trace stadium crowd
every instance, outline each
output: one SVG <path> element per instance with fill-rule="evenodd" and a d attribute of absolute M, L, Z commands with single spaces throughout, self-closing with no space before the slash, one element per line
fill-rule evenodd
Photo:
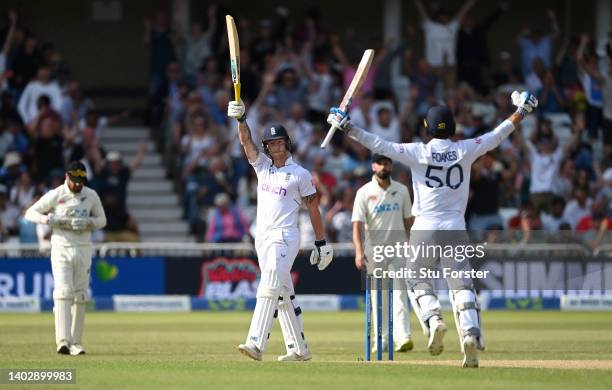
<path fill-rule="evenodd" d="M 46 242 L 51 237 L 48 226 L 31 224 L 22 217 L 26 209 L 49 189 L 57 187 L 64 182 L 65 168 L 70 161 L 81 160 L 88 168 L 89 185 L 97 190 L 103 202 L 108 220 L 108 224 L 104 231 L 96 232 L 95 239 L 99 241 L 130 233 L 133 240 L 138 240 L 137 227 L 127 211 L 127 183 L 130 173 L 141 161 L 144 149 L 136 156 L 130 167 L 124 167 L 120 155 L 112 151 L 108 153 L 102 148 L 99 137 L 104 128 L 125 118 L 125 113 L 113 116 L 101 116 L 91 100 L 85 97 L 78 81 L 72 78 L 70 69 L 57 46 L 19 22 L 17 13 L 12 9 L 8 14 L 8 25 L 0 34 L 3 38 L 0 56 L 0 162 L 0 241 L 15 241 L 23 243 Z"/>
<path fill-rule="evenodd" d="M 414 1 L 423 32 L 423 52 L 408 44 L 418 37 L 414 26 L 408 26 L 401 39 L 360 44 L 350 28 L 339 34 L 321 23 L 319 10 L 310 8 L 303 19 L 296 19 L 286 8 L 278 7 L 271 19 L 254 20 L 236 14 L 241 46 L 242 98 L 248 108 L 247 119 L 256 139 L 272 123 L 284 124 L 292 138 L 295 158 L 313 173 L 330 241 L 350 242 L 351 211 L 356 189 L 371 180 L 370 151 L 338 133 L 326 151 L 319 147 L 328 127 L 325 120 L 329 108 L 341 100 L 365 46 L 376 48 L 376 55 L 361 94 L 354 102 L 349 113 L 354 123 L 388 140 L 399 142 L 427 141 L 422 120 L 430 106 L 445 101 L 454 112 L 457 123 L 456 139 L 473 138 L 492 129 L 512 112 L 509 96 L 513 90 L 529 89 L 541 101 L 536 116 L 532 116 L 497 149 L 475 162 L 471 176 L 471 193 L 466 220 L 478 238 L 489 231 L 485 238 L 511 242 L 560 241 L 561 232 L 574 232 L 571 239 L 593 247 L 610 240 L 612 225 L 612 43 L 596 43 L 589 34 L 563 35 L 553 11 L 546 11 L 547 25 L 520 26 L 506 39 L 515 41 L 517 56 L 507 50 L 495 52 L 488 48 L 487 34 L 508 9 L 507 1 L 499 3 L 484 20 L 476 20 L 472 13 L 475 0 L 468 0 L 454 13 L 441 9 L 429 9 L 419 0 Z M 256 178 L 247 163 L 237 137 L 237 126 L 226 115 L 227 102 L 233 98 L 223 11 L 211 4 L 203 21 L 195 17 L 190 26 L 175 25 L 163 11 L 144 21 L 144 41 L 150 52 L 147 120 L 164 155 L 168 170 L 182 193 L 184 216 L 200 241 L 227 242 L 247 240 L 255 212 Z M 109 172 L 110 166 L 98 141 L 99 131 L 110 122 L 101 117 L 71 77 L 58 49 L 17 24 L 16 15 L 12 12 L 0 60 L 0 84 L 3 90 L 0 120 L 0 158 L 4 158 L 0 179 L 0 203 L 3 237 L 23 231 L 18 214 L 47 187 L 62 181 L 62 165 L 68 160 L 84 158 L 92 169 L 92 184 L 104 192 L 112 175 L 127 186 L 130 171 L 139 165 L 137 161 Z M 121 212 L 121 228 L 136 231 L 125 204 L 126 191 L 120 199 L 111 199 Z M 411 188 L 410 170 L 398 164 L 393 177 Z M 301 226 L 303 243 L 314 239 L 306 213 Z"/>

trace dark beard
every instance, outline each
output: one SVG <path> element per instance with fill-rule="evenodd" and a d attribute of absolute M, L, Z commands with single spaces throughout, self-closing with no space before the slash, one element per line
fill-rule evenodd
<path fill-rule="evenodd" d="M 382 172 L 375 172 L 376 176 L 382 180 L 386 180 L 390 177 L 391 173 L 389 172 L 384 172 L 380 171 Z"/>

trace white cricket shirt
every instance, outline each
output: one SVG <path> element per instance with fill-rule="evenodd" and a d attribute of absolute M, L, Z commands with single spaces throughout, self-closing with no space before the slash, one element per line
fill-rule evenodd
<path fill-rule="evenodd" d="M 392 231 L 405 231 L 404 220 L 411 217 L 411 202 L 408 188 L 402 184 L 391 180 L 391 184 L 386 190 L 379 185 L 375 177 L 371 181 L 360 188 L 356 193 L 351 222 L 363 222 L 365 230 Z"/>
<path fill-rule="evenodd" d="M 416 218 L 431 218 L 441 220 L 463 220 L 464 226 L 464 217 L 469 191 L 471 165 L 477 158 L 498 146 L 502 140 L 510 134 L 514 129 L 512 122 L 506 120 L 492 131 L 479 137 L 455 142 L 448 139 L 433 139 L 428 143 L 395 143 L 389 142 L 354 126 L 348 135 L 361 143 L 375 153 L 381 154 L 409 166 L 412 172 L 412 179 L 414 198 L 412 213 Z"/>
<path fill-rule="evenodd" d="M 298 228 L 298 213 L 304 197 L 316 193 L 316 189 L 311 175 L 306 169 L 295 163 L 290 156 L 284 166 L 279 168 L 273 165 L 272 160 L 264 153 L 259 153 L 257 159 L 252 164 L 258 178 L 257 199 L 257 227 L 256 231 L 258 235 L 269 230 L 283 228 Z"/>
<path fill-rule="evenodd" d="M 46 214 L 50 213 L 59 217 L 74 218 L 91 218 L 93 224 L 95 229 L 102 229 L 106 224 L 106 217 L 99 197 L 95 191 L 83 185 L 81 192 L 76 194 L 70 191 L 66 183 L 65 183 L 48 192 L 43 196 L 26 211 L 25 218 L 33 223 L 42 224 Z M 64 227 L 53 227 L 51 242 L 52 245 L 64 246 L 70 247 L 75 246 L 85 246 L 92 245 L 91 238 L 91 233 L 89 230 L 79 231 L 73 231 L 69 226 Z"/>

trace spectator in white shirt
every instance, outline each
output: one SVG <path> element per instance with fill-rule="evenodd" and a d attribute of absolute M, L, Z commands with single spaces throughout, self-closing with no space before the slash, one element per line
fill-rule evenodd
<path fill-rule="evenodd" d="M 566 204 L 564 199 L 560 197 L 555 197 L 552 201 L 550 210 L 550 214 L 546 213 L 542 213 L 541 217 L 543 229 L 548 232 L 554 233 L 560 231 L 560 228 L 563 223 L 567 223 L 563 216 Z"/>
<path fill-rule="evenodd" d="M 574 199 L 569 202 L 566 206 L 563 215 L 563 219 L 569 223 L 574 230 L 581 219 L 586 216 L 590 214 L 590 211 L 592 203 L 592 199 L 588 197 L 587 192 L 582 188 L 576 188 L 574 192 Z"/>
<path fill-rule="evenodd" d="M 446 11 L 438 9 L 434 21 L 429 17 L 425 8 L 421 0 L 415 0 L 415 5 L 421 18 L 425 37 L 425 56 L 429 64 L 440 72 L 445 66 L 456 66 L 456 54 L 457 36 L 460 26 L 461 21 L 476 2 L 475 0 L 467 0 L 461 7 L 455 16 L 451 19 Z M 444 76 L 448 77 L 452 77 L 451 81 L 454 81 L 454 72 L 446 72 Z"/>
<path fill-rule="evenodd" d="M 49 68 L 45 66 L 41 66 L 38 70 L 36 79 L 29 82 L 22 94 L 18 104 L 18 110 L 24 122 L 27 123 L 31 122 L 36 116 L 38 112 L 37 103 L 39 97 L 46 94 L 50 99 L 52 108 L 57 112 L 61 111 L 63 100 L 62 92 L 57 82 L 50 80 L 50 72 Z"/>
<path fill-rule="evenodd" d="M 291 115 L 289 119 L 286 123 L 286 127 L 292 136 L 293 140 L 297 143 L 306 142 L 310 139 L 313 132 L 313 124 L 304 119 L 304 106 L 300 103 L 294 103 L 291 109 Z"/>
<path fill-rule="evenodd" d="M 575 165 L 574 161 L 570 158 L 566 158 L 562 163 L 558 173 L 555 177 L 553 181 L 552 191 L 556 196 L 560 196 L 566 200 L 570 199 L 572 195 L 573 183 L 576 172 Z"/>
<path fill-rule="evenodd" d="M 376 102 L 370 110 L 371 125 L 370 132 L 390 142 L 402 143 L 401 134 L 401 128 L 400 123 L 394 111 L 393 105 L 389 102 Z"/>
<path fill-rule="evenodd" d="M 548 211 L 552 201 L 553 195 L 553 183 L 563 159 L 578 141 L 582 130 L 582 126 L 576 126 L 572 140 L 566 144 L 563 148 L 558 145 L 558 139 L 553 135 L 551 126 L 549 121 L 545 120 L 541 120 L 539 127 L 532 139 L 527 141 L 525 146 L 527 150 L 531 166 L 530 181 L 530 200 L 533 205 L 539 209 L 544 211 Z"/>

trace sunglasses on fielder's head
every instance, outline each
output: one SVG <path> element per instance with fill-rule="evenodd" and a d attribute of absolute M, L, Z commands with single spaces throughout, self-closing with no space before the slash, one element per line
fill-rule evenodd
<path fill-rule="evenodd" d="M 77 161 L 70 163 L 66 172 L 71 181 L 77 183 L 83 183 L 87 178 L 87 174 L 85 166 L 81 163 Z"/>
<path fill-rule="evenodd" d="M 81 170 L 72 170 L 74 171 L 69 171 L 67 172 L 68 176 L 72 182 L 78 183 L 82 183 L 86 180 L 87 176 L 85 171 Z"/>

